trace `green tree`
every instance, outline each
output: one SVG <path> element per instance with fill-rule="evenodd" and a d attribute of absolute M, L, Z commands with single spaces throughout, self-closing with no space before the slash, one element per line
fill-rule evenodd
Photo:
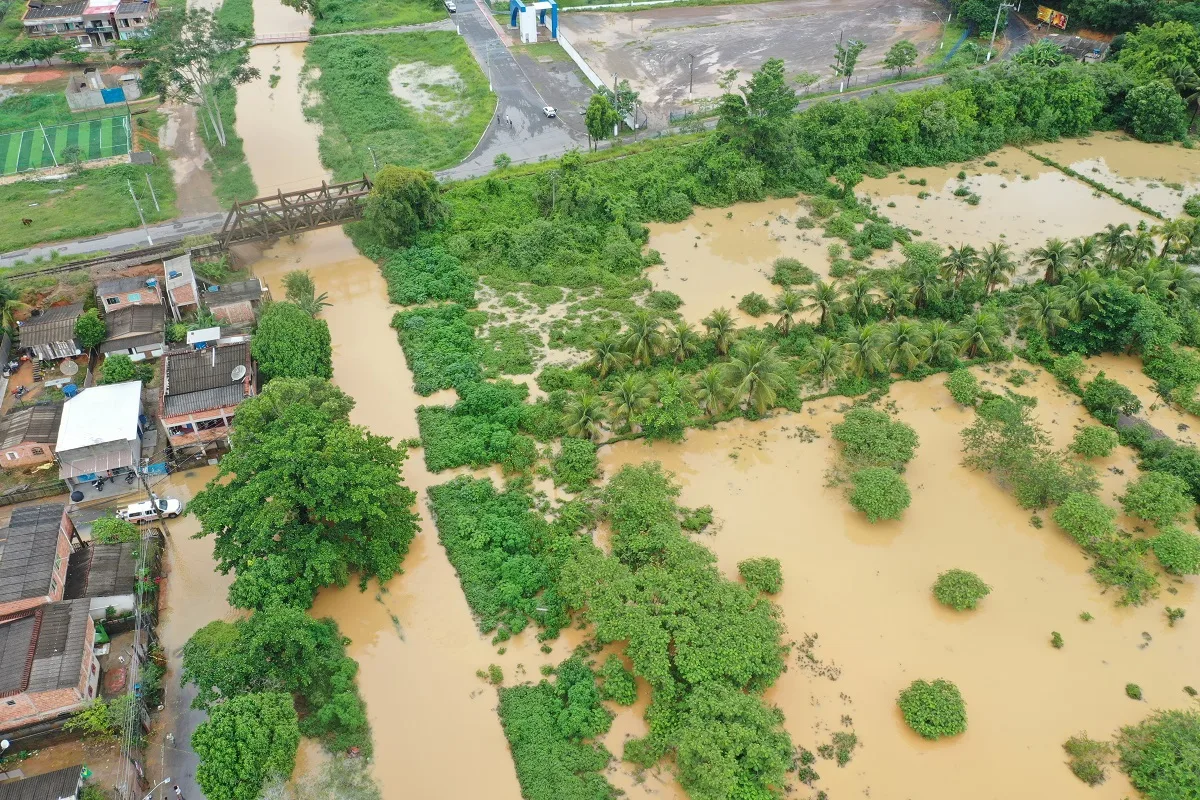
<path fill-rule="evenodd" d="M 979 356 L 991 356 L 994 347 L 998 345 L 1003 334 L 1004 330 L 999 318 L 990 311 L 981 309 L 973 312 L 963 319 L 961 330 L 964 337 L 959 351 L 968 358 L 975 358 Z"/>
<path fill-rule="evenodd" d="M 959 735 L 965 731 L 967 726 L 965 704 L 957 687 L 951 682 L 939 679 L 932 682 L 917 680 L 899 694 L 898 702 L 906 723 L 916 732 L 924 738 L 932 740 Z"/>
<path fill-rule="evenodd" d="M 876 288 L 872 278 L 868 275 L 859 275 L 843 284 L 843 297 L 842 306 L 845 312 L 850 315 L 856 324 L 862 324 L 869 319 L 875 306 Z"/>
<path fill-rule="evenodd" d="M 707 331 L 709 337 L 713 342 L 719 356 L 726 356 L 737 335 L 737 328 L 736 323 L 730 311 L 724 308 L 717 308 L 701 321 Z"/>
<path fill-rule="evenodd" d="M 1118 444 L 1118 434 L 1109 427 L 1097 425 L 1088 425 L 1079 429 L 1074 436 L 1070 449 L 1085 458 L 1104 458 L 1109 456 Z"/>
<path fill-rule="evenodd" d="M 844 78 L 848 78 L 852 76 L 856 67 L 858 58 L 866 46 L 865 42 L 853 39 L 844 44 L 839 41 L 835 46 L 835 61 L 832 67 L 836 76 Z"/>
<path fill-rule="evenodd" d="M 610 331 L 602 331 L 593 341 L 590 349 L 591 353 L 587 361 L 582 365 L 586 368 L 595 370 L 602 381 L 610 372 L 621 369 L 629 363 L 630 359 L 623 349 L 624 345 L 624 337 Z"/>
<path fill-rule="evenodd" d="M 1071 58 L 1056 44 L 1048 39 L 1041 39 L 1020 49 L 1013 57 L 1014 63 L 1027 64 L 1041 68 L 1058 66 Z"/>
<path fill-rule="evenodd" d="M 620 119 L 607 94 L 597 93 L 591 97 L 585 113 L 585 127 L 594 143 L 610 137 Z"/>
<path fill-rule="evenodd" d="M 670 355 L 676 363 L 681 363 L 693 355 L 699 350 L 701 338 L 686 320 L 680 320 L 670 329 L 666 337 L 664 349 L 666 354 Z"/>
<path fill-rule="evenodd" d="M 778 559 L 770 558 L 755 558 L 743 560 L 737 564 L 738 572 L 745 583 L 756 590 L 770 594 L 778 593 L 782 588 L 783 580 L 781 566 Z"/>
<path fill-rule="evenodd" d="M 141 72 L 143 85 L 153 91 L 157 91 L 162 99 L 193 105 L 203 110 L 205 119 L 222 147 L 228 144 L 218 93 L 231 87 L 241 85 L 259 77 L 259 69 L 249 66 L 249 53 L 239 33 L 218 24 L 212 13 L 203 9 L 169 9 L 162 12 L 151 25 L 147 36 L 128 40 L 135 57 L 144 62 Z"/>
<path fill-rule="evenodd" d="M 800 367 L 800 373 L 813 377 L 820 389 L 824 390 L 830 382 L 839 378 L 844 374 L 845 352 L 841 344 L 827 337 L 818 336 L 809 344 Z"/>
<path fill-rule="evenodd" d="M 626 332 L 625 347 L 635 365 L 648 365 L 661 351 L 664 345 L 664 338 L 661 331 L 662 319 L 644 309 L 639 309 L 630 316 Z"/>
<path fill-rule="evenodd" d="M 803 309 L 817 314 L 818 320 L 817 328 L 825 329 L 832 324 L 841 304 L 841 293 L 836 284 L 818 280 L 814 285 L 803 292 Z"/>
<path fill-rule="evenodd" d="M 922 360 L 936 367 L 947 367 L 952 365 L 956 362 L 958 353 L 962 343 L 963 332 L 948 321 L 940 319 L 935 319 L 928 322 L 923 329 L 926 342 L 925 352 L 920 356 Z"/>
<path fill-rule="evenodd" d="M 963 244 L 958 247 L 950 246 L 947 253 L 942 259 L 942 272 L 945 279 L 953 282 L 953 290 L 957 292 L 965 277 L 972 275 L 977 271 L 980 265 L 980 257 L 976 248 L 968 244 Z"/>
<path fill-rule="evenodd" d="M 640 373 L 630 373 L 621 377 L 604 396 L 611 408 L 611 418 L 618 431 L 626 431 L 630 429 L 633 420 L 647 410 L 654 400 L 654 388 Z"/>
<path fill-rule="evenodd" d="M 1151 547 L 1162 565 L 1168 572 L 1178 575 L 1200 574 L 1200 537 L 1169 524 L 1151 542 Z"/>
<path fill-rule="evenodd" d="M 852 409 L 846 413 L 842 421 L 833 425 L 831 431 L 833 438 L 843 445 L 843 455 L 850 464 L 856 467 L 873 466 L 903 470 L 906 463 L 914 457 L 919 439 L 914 429 L 905 423 L 891 418 L 885 411 L 860 406 Z"/>
<path fill-rule="evenodd" d="M 271 302 L 262 312 L 251 343 L 251 351 L 262 375 L 267 381 L 278 378 L 332 377 L 332 346 L 328 324 L 323 320 L 316 319 L 301 307 L 290 302 Z"/>
<path fill-rule="evenodd" d="M 993 243 L 986 246 L 979 256 L 978 273 L 984 282 L 985 294 L 990 294 L 996 287 L 1009 284 L 1013 275 L 1017 269 L 1017 264 L 1013 259 L 1008 245 L 1000 243 Z"/>
<path fill-rule="evenodd" d="M 882 353 L 883 330 L 877 323 L 867 323 L 860 326 L 850 328 L 843 338 L 843 342 L 848 370 L 857 377 L 871 377 L 884 373 L 886 368 Z"/>
<path fill-rule="evenodd" d="M 95 520 L 92 524 L 92 540 L 102 544 L 122 542 L 133 542 L 141 538 L 141 534 L 137 526 L 132 523 L 114 516 L 104 516 Z"/>
<path fill-rule="evenodd" d="M 345 394 L 321 379 L 280 378 L 268 383 L 261 394 L 240 404 L 230 452 L 222 458 L 217 475 L 189 504 L 189 510 L 200 522 L 202 535 L 215 537 L 214 554 L 221 573 L 237 572 L 229 593 L 232 606 L 258 609 L 276 601 L 307 608 L 321 586 L 345 586 L 352 573 L 384 583 L 397 573 L 416 529 L 416 516 L 409 510 L 416 497 L 401 481 L 401 466 L 407 454 L 382 438 L 348 422 L 353 403 Z"/>
<path fill-rule="evenodd" d="M 938 602 L 957 611 L 974 610 L 979 602 L 991 592 L 991 588 L 976 575 L 968 571 L 957 569 L 953 569 L 939 574 L 933 586 L 933 593 Z"/>
<path fill-rule="evenodd" d="M 1138 479 L 1129 483 L 1125 492 L 1118 499 L 1126 513 L 1137 518 L 1154 523 L 1160 529 L 1175 522 L 1189 513 L 1195 505 L 1190 496 L 1188 484 L 1183 479 L 1165 472 L 1148 471 L 1141 474 Z"/>
<path fill-rule="evenodd" d="M 849 501 L 852 506 L 866 515 L 869 522 L 874 523 L 884 520 L 899 520 L 911 502 L 911 494 L 902 476 L 890 467 L 870 467 L 855 472 L 851 478 L 852 487 L 849 496 Z"/>
<path fill-rule="evenodd" d="M 1130 131 L 1139 139 L 1149 142 L 1166 142 L 1180 139 L 1185 135 L 1188 125 L 1186 102 L 1169 85 L 1155 81 L 1135 87 L 1129 91 L 1126 97 L 1125 107 L 1130 119 Z"/>
<path fill-rule="evenodd" d="M 1129 778 L 1131 783 L 1150 800 L 1196 800 L 1200 795 L 1200 731 L 1200 710 L 1159 710 L 1137 725 L 1123 727 L 1115 740 L 1120 768 Z"/>
<path fill-rule="evenodd" d="M 794 320 L 794 315 L 805 307 L 804 295 L 790 289 L 784 289 L 776 298 L 773 305 L 773 310 L 781 316 L 775 326 L 786 336 L 790 333 Z"/>
<path fill-rule="evenodd" d="M 441 202 L 437 179 L 429 172 L 396 165 L 386 165 L 378 171 L 363 208 L 364 222 L 386 246 L 397 248 L 411 245 L 420 232 L 436 227 L 446 214 Z"/>
<path fill-rule="evenodd" d="M 207 720 L 201 723 L 192 734 L 191 744 L 199 759 L 195 779 L 209 800 L 258 800 L 264 784 L 270 778 L 290 775 L 293 769 L 300 736 L 295 709 L 291 697 L 283 692 L 239 695 L 212 709 Z"/>
<path fill-rule="evenodd" d="M 83 350 L 90 350 L 97 347 L 104 342 L 107 334 L 106 324 L 100 317 L 98 310 L 93 308 L 89 310 L 77 319 L 74 331 L 76 339 Z"/>
<path fill-rule="evenodd" d="M 1107 378 L 1105 372 L 1101 370 L 1086 388 L 1082 398 L 1085 407 L 1099 419 L 1107 424 L 1115 424 L 1119 414 L 1134 415 L 1142 408 L 1141 402 L 1133 392 L 1118 382 Z"/>
<path fill-rule="evenodd" d="M 778 354 L 778 348 L 763 341 L 743 342 L 738 346 L 727 366 L 727 381 L 738 404 L 744 402 L 759 415 L 775 405 L 778 392 L 784 385 L 783 375 L 785 364 Z"/>
<path fill-rule="evenodd" d="M 28 305 L 20 301 L 21 293 L 6 280 L 0 277 L 0 325 L 11 331 L 15 330 L 17 326 L 14 316 L 14 312 L 27 309 Z"/>
<path fill-rule="evenodd" d="M 884 57 L 883 64 L 886 68 L 896 70 L 897 75 L 902 75 L 903 71 L 916 63 L 918 56 L 918 50 L 912 42 L 907 40 L 901 40 L 893 44 Z"/>
<path fill-rule="evenodd" d="M 154 369 L 152 365 L 144 362 L 135 363 L 128 355 L 118 353 L 107 355 L 104 359 L 101 371 L 100 384 L 105 385 L 125 382 L 132 380 L 138 380 L 148 385 L 154 376 Z"/>
<path fill-rule="evenodd" d="M 1060 282 L 1070 263 L 1071 263 L 1069 245 L 1061 239 L 1052 236 L 1045 244 L 1030 251 L 1029 256 L 1030 265 L 1043 271 L 1043 282 L 1052 286 Z"/>
<path fill-rule="evenodd" d="M 882 355 L 886 362 L 889 370 L 895 372 L 906 372 L 923 362 L 925 353 L 930 342 L 924 327 L 917 321 L 905 318 L 896 321 L 886 327 L 883 339 Z"/>
<path fill-rule="evenodd" d="M 1117 60 L 1140 84 L 1170 80 L 1173 74 L 1182 67 L 1200 73 L 1200 35 L 1194 25 L 1180 21 L 1169 21 L 1147 26 L 1143 25 L 1126 35 Z"/>
<path fill-rule="evenodd" d="M 944 384 L 956 402 L 965 406 L 974 406 L 980 392 L 980 387 L 978 381 L 968 369 L 957 369 L 950 373 Z"/>
<path fill-rule="evenodd" d="M 1067 303 L 1061 291 L 1055 287 L 1044 291 L 1035 291 L 1025 295 L 1018 306 L 1018 318 L 1021 325 L 1030 328 L 1045 337 L 1053 336 L 1057 331 L 1067 324 Z"/>
<path fill-rule="evenodd" d="M 590 392 L 582 392 L 572 396 L 565 406 L 563 414 L 563 424 L 568 435 L 590 441 L 600 435 L 607 416 L 604 401 L 598 396 Z"/>
<path fill-rule="evenodd" d="M 726 384 L 726 372 L 721 365 L 712 365 L 699 373 L 696 379 L 695 393 L 701 410 L 709 417 L 722 414 L 729 399 L 730 390 Z"/>
<path fill-rule="evenodd" d="M 286 300 L 298 306 L 314 317 L 319 316 L 323 308 L 331 306 L 327 293 L 317 294 L 315 283 L 310 273 L 306 270 L 294 270 L 286 273 L 283 278 Z"/>

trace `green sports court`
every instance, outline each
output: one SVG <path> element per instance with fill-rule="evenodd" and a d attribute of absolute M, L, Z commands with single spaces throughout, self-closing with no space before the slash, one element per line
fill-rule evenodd
<path fill-rule="evenodd" d="M 122 115 L 98 119 L 81 121 L 45 127 L 44 132 L 39 128 L 0 133 L 0 175 L 9 175 L 54 166 L 56 157 L 62 163 L 64 152 L 73 147 L 78 148 L 80 160 L 86 161 L 127 154 L 130 150 L 128 117 Z"/>

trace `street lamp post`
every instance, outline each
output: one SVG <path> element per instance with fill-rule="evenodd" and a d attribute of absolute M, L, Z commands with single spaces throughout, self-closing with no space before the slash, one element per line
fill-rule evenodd
<path fill-rule="evenodd" d="M 167 777 L 162 780 L 153 786 L 145 796 L 142 800 L 152 800 L 153 795 L 156 789 L 161 786 L 172 781 L 171 777 Z"/>
<path fill-rule="evenodd" d="M 1001 2 L 998 6 L 997 12 L 988 52 L 984 62 L 989 62 L 991 58 L 998 29 L 999 20 L 1002 12 L 1006 9 L 1015 9 L 1019 6 L 1015 4 L 1007 2 Z"/>

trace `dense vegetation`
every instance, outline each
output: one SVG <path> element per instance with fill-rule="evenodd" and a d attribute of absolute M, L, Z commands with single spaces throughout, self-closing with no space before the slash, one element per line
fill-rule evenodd
<path fill-rule="evenodd" d="M 189 504 L 189 512 L 199 518 L 202 534 L 215 537 L 214 555 L 222 572 L 237 571 L 228 596 L 233 606 L 261 609 L 277 601 L 307 609 L 320 587 L 346 584 L 353 573 L 386 581 L 396 574 L 416 529 L 416 517 L 409 509 L 416 496 L 400 482 L 400 471 L 406 452 L 347 420 L 354 400 L 326 382 L 314 377 L 303 379 L 276 378 L 260 394 L 241 403 L 232 435 L 232 451 L 221 460 L 218 475 Z"/>
<path fill-rule="evenodd" d="M 261 313 L 251 343 L 252 355 L 264 379 L 317 377 L 327 379 L 332 377 L 332 346 L 328 325 L 325 321 L 316 318 L 299 306 L 290 302 L 282 301 L 268 303 Z"/>
<path fill-rule="evenodd" d="M 1150 800 L 1195 800 L 1200 797 L 1200 712 L 1193 710 L 1159 711 L 1137 725 L 1123 727 L 1115 740 L 1121 770 L 1127 774 L 1132 784 Z"/>
<path fill-rule="evenodd" d="M 957 687 L 951 682 L 939 679 L 932 682 L 917 680 L 899 694 L 898 703 L 906 723 L 923 738 L 934 740 L 959 735 L 967 729 L 965 704 Z"/>
<path fill-rule="evenodd" d="M 959 611 L 975 609 L 979 601 L 990 594 L 991 588 L 976 575 L 968 571 L 957 569 L 952 569 L 939 575 L 933 586 L 933 594 L 939 603 Z"/>
<path fill-rule="evenodd" d="M 191 745 L 201 761 L 196 769 L 196 780 L 206 797 L 215 800 L 257 800 L 267 779 L 291 775 L 300 738 L 296 713 L 289 695 L 279 692 L 241 694 L 211 708 L 208 719 L 198 725 L 191 738 Z"/>

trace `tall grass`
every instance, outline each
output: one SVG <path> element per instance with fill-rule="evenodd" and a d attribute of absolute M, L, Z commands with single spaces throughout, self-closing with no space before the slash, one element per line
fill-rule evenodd
<path fill-rule="evenodd" d="M 374 170 L 370 147 L 381 165 L 391 163 L 437 170 L 458 163 L 472 151 L 489 120 L 495 104 L 486 79 L 461 38 L 451 31 L 433 31 L 390 35 L 333 37 L 314 40 L 305 51 L 306 67 L 317 96 L 315 104 L 305 109 L 306 116 L 320 123 L 323 129 L 319 142 L 321 160 L 337 179 L 349 179 Z M 437 66 L 453 66 L 462 82 L 458 91 L 442 84 L 425 87 L 429 94 L 442 101 L 453 100 L 460 115 L 451 122 L 443 113 L 420 111 L 392 94 L 388 73 L 399 64 L 416 62 Z"/>
<path fill-rule="evenodd" d="M 236 130 L 236 90 L 230 87 L 217 89 L 216 99 L 225 128 L 227 144 L 222 146 L 213 131 L 209 129 L 205 111 L 197 108 L 198 128 L 210 158 L 206 165 L 212 175 L 215 195 L 224 206 L 231 206 L 234 200 L 247 200 L 258 196 L 258 191 L 244 153 L 243 142 Z M 252 37 L 254 33 L 254 18 L 252 0 L 225 0 L 216 13 L 217 21 L 243 36 Z M 265 75 L 258 80 L 268 80 Z"/>
<path fill-rule="evenodd" d="M 445 18 L 447 13 L 441 0 L 324 0 L 321 4 L 322 18 L 314 21 L 311 32 L 319 34 L 389 27 L 430 22 Z"/>

